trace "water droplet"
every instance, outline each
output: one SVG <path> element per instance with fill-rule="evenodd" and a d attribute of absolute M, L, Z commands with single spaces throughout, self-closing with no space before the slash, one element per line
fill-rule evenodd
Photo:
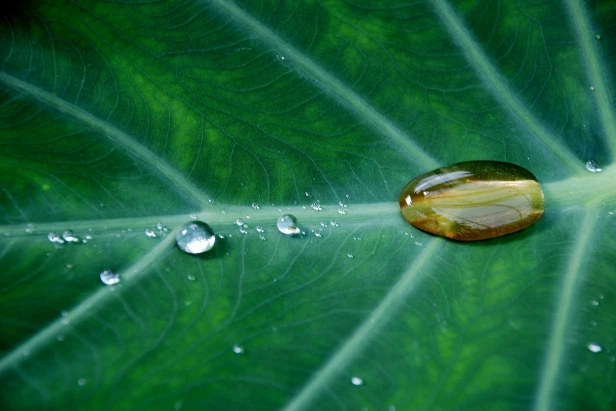
<path fill-rule="evenodd" d="M 248 234 L 248 230 L 246 228 L 242 227 L 239 229 L 240 233 L 244 234 Z"/>
<path fill-rule="evenodd" d="M 258 226 L 255 228 L 257 232 L 262 233 L 266 232 L 265 231 L 265 230 L 262 226 Z"/>
<path fill-rule="evenodd" d="M 265 241 L 268 239 L 263 235 L 261 234 L 259 237 L 259 238 L 261 241 Z"/>
<path fill-rule="evenodd" d="M 355 376 L 354 375 L 351 379 L 351 383 L 355 386 L 359 386 L 363 385 L 363 379 L 359 377 Z"/>
<path fill-rule="evenodd" d="M 110 270 L 104 270 L 104 271 L 100 273 L 100 278 L 103 283 L 107 285 L 112 285 L 116 284 L 120 282 L 120 275 Z"/>
<path fill-rule="evenodd" d="M 235 220 L 235 224 L 241 227 L 242 225 L 243 227 L 244 223 L 243 219 L 239 218 Z"/>
<path fill-rule="evenodd" d="M 423 243 L 419 242 L 415 242 L 415 245 L 421 247 L 423 246 Z"/>
<path fill-rule="evenodd" d="M 310 197 L 310 193 L 309 192 L 305 192 L 305 196 L 308 197 Z"/>
<path fill-rule="evenodd" d="M 599 345 L 595 343 L 589 343 L 587 346 L 587 347 L 590 351 L 594 353 L 598 353 L 602 351 L 602 347 Z"/>
<path fill-rule="evenodd" d="M 590 86 L 590 91 L 595 91 L 595 88 L 592 86 Z"/>
<path fill-rule="evenodd" d="M 592 300 L 591 303 L 593 306 L 598 306 L 599 304 L 599 302 L 595 300 Z"/>
<path fill-rule="evenodd" d="M 280 232 L 287 235 L 293 235 L 301 233 L 294 215 L 286 214 L 282 216 L 277 220 L 277 227 Z"/>
<path fill-rule="evenodd" d="M 335 221 L 337 220 L 330 220 L 330 225 L 333 227 L 339 227 L 339 224 Z"/>
<path fill-rule="evenodd" d="M 322 211 L 322 207 L 321 206 L 320 201 L 317 200 L 317 201 L 313 203 L 310 205 L 313 210 L 318 211 Z"/>
<path fill-rule="evenodd" d="M 346 214 L 346 212 L 343 208 L 339 208 L 337 211 L 339 214 L 344 215 Z"/>
<path fill-rule="evenodd" d="M 544 209 L 544 197 L 540 186 L 534 175 L 527 170 L 514 164 L 494 161 L 470 161 L 455 164 L 437 169 L 421 175 L 410 181 L 403 189 L 399 197 L 399 204 L 404 218 L 411 224 L 422 231 L 460 241 L 471 241 L 488 239 L 519 231 L 535 223 L 542 216 Z"/>
<path fill-rule="evenodd" d="M 326 226 L 328 225 L 324 222 L 320 222 L 320 226 L 324 228 L 328 227 Z"/>
<path fill-rule="evenodd" d="M 196 281 L 196 277 L 192 275 L 188 275 L 187 278 L 190 281 Z"/>
<path fill-rule="evenodd" d="M 65 338 L 64 335 L 59 335 L 56 337 L 57 341 L 61 342 L 64 341 Z"/>
<path fill-rule="evenodd" d="M 214 247 L 216 237 L 210 226 L 203 222 L 199 221 L 192 221 L 181 226 L 176 235 L 176 244 L 184 251 L 191 254 L 199 254 L 208 251 Z"/>
<path fill-rule="evenodd" d="M 62 244 L 64 244 L 65 241 L 57 234 L 54 232 L 50 232 L 47 237 L 49 238 L 47 239 L 53 243 Z"/>
<path fill-rule="evenodd" d="M 603 171 L 595 160 L 589 160 L 588 162 L 587 160 L 586 166 L 587 170 L 594 173 Z"/>
<path fill-rule="evenodd" d="M 347 257 L 351 259 L 354 258 L 353 254 L 349 253 L 348 252 Z"/>
<path fill-rule="evenodd" d="M 345 196 L 348 200 L 350 197 L 350 195 L 349 194 L 345 194 Z"/>
<path fill-rule="evenodd" d="M 256 210 L 259 210 L 260 208 L 258 204 L 259 203 L 253 202 L 252 204 L 252 208 Z"/>
<path fill-rule="evenodd" d="M 192 213 L 189 216 L 190 219 L 195 220 L 198 218 L 196 214 Z"/>
<path fill-rule="evenodd" d="M 244 352 L 245 352 L 243 347 L 239 345 L 235 344 L 232 348 L 233 352 L 237 354 L 244 354 Z"/>
<path fill-rule="evenodd" d="M 159 230 L 163 230 L 164 227 L 162 223 L 158 222 L 160 223 L 157 223 L 156 228 Z"/>
<path fill-rule="evenodd" d="M 79 378 L 77 382 L 79 386 L 83 386 L 86 385 L 87 381 L 85 378 Z"/>
<path fill-rule="evenodd" d="M 320 232 L 314 232 L 314 229 L 313 231 L 315 236 L 319 238 L 323 237 L 322 236 L 322 233 Z"/>
<path fill-rule="evenodd" d="M 157 234 L 151 229 L 145 229 L 145 233 L 147 237 L 153 238 L 157 237 Z"/>
<path fill-rule="evenodd" d="M 598 34 L 595 35 L 596 40 L 601 40 L 602 38 L 602 36 Z"/>

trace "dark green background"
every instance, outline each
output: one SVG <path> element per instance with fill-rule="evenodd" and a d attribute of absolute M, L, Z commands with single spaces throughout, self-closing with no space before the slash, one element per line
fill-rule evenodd
<path fill-rule="evenodd" d="M 4 409 L 252 409 L 437 410 L 464 409 L 607 410 L 615 408 L 616 263 L 616 171 L 611 164 L 616 150 L 614 75 L 616 56 L 616 2 L 548 1 L 229 1 L 34 1 L 4 10 L 0 31 L 0 402 Z M 547 211 L 536 225 L 507 237 L 471 244 L 456 243 L 421 233 L 403 221 L 396 202 L 400 189 L 413 177 L 440 166 L 467 160 L 503 160 L 528 168 L 544 186 Z M 212 252 L 199 256 L 185 255 L 174 244 L 175 231 L 193 213 L 223 235 Z M 278 215 L 293 212 L 306 234 L 301 238 L 284 237 L 275 227 Z M 67 230 L 94 237 L 85 244 L 52 245 L 46 234 Z M 122 273 L 119 286 L 104 287 L 97 275 L 106 268 Z M 584 165 L 594 159 L 604 171 L 591 174 Z M 239 233 L 238 217 L 248 225 L 248 234 Z M 153 240 L 143 233 L 148 227 L 159 233 Z M 244 354 L 233 353 L 235 343 L 244 347 Z M 353 376 L 363 379 L 363 386 L 352 385 Z M 322 212 L 309 207 L 318 199 Z M 266 229 L 262 240 L 255 227 Z"/>

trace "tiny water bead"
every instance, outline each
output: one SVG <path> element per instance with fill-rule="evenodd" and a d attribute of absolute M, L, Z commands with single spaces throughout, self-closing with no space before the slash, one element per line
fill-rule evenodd
<path fill-rule="evenodd" d="M 54 232 L 50 232 L 47 237 L 50 242 L 60 244 L 64 244 L 65 241 L 56 233 Z"/>
<path fill-rule="evenodd" d="M 111 270 L 104 270 L 104 271 L 100 273 L 100 278 L 103 283 L 107 285 L 114 285 L 120 282 L 120 274 L 116 273 Z"/>
<path fill-rule="evenodd" d="M 74 233 L 72 230 L 67 230 L 63 233 L 62 238 L 67 242 L 79 242 L 80 240 Z"/>
<path fill-rule="evenodd" d="M 292 235 L 299 234 L 301 231 L 297 225 L 296 217 L 290 214 L 286 214 L 282 216 L 277 220 L 277 227 L 280 232 L 287 235 Z"/>
<path fill-rule="evenodd" d="M 145 235 L 148 237 L 153 238 L 157 237 L 157 234 L 151 229 L 145 229 Z"/>
<path fill-rule="evenodd" d="M 359 377 L 355 376 L 354 375 L 351 379 L 351 383 L 355 386 L 359 386 L 363 385 L 363 379 Z"/>
<path fill-rule="evenodd" d="M 472 241 L 493 238 L 519 231 L 538 221 L 544 212 L 544 197 L 539 183 L 531 172 L 517 165 L 494 161 L 470 161 L 455 164 L 437 169 L 421 175 L 410 181 L 403 189 L 399 197 L 399 202 L 403 216 L 410 223 L 422 231 L 460 241 Z"/>
<path fill-rule="evenodd" d="M 589 160 L 586 164 L 586 169 L 589 171 L 594 173 L 601 172 L 602 170 L 597 162 L 593 160 Z"/>
<path fill-rule="evenodd" d="M 214 246 L 216 237 L 213 231 L 209 225 L 200 221 L 192 221 L 181 226 L 176 235 L 176 242 L 180 249 L 190 254 L 199 254 L 211 250 Z"/>
<path fill-rule="evenodd" d="M 235 354 L 243 354 L 245 352 L 243 347 L 239 345 L 235 344 L 236 345 L 233 345 L 232 349 Z"/>
<path fill-rule="evenodd" d="M 598 353 L 602 351 L 602 347 L 599 345 L 595 343 L 589 343 L 587 346 L 587 347 L 590 351 L 594 353 Z"/>

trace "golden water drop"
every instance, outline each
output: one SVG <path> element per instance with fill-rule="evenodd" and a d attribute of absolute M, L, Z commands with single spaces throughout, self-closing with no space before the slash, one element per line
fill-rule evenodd
<path fill-rule="evenodd" d="M 404 218 L 414 226 L 429 233 L 461 241 L 470 241 L 488 239 L 519 231 L 533 224 L 542 216 L 544 209 L 544 197 L 539 183 L 531 172 L 517 165 L 494 161 L 470 161 L 455 164 L 437 169 L 416 177 L 405 186 L 400 195 L 399 202 Z"/>

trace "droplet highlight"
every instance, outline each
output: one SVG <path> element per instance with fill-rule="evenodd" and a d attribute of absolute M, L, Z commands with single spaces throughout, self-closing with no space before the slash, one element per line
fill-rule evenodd
<path fill-rule="evenodd" d="M 588 160 L 586 164 L 586 169 L 589 171 L 595 173 L 603 171 L 595 160 Z"/>
<path fill-rule="evenodd" d="M 595 343 L 589 343 L 587 346 L 588 350 L 594 353 L 598 353 L 602 351 L 602 347 L 599 345 Z"/>
<path fill-rule="evenodd" d="M 282 216 L 277 220 L 277 227 L 280 232 L 287 235 L 292 235 L 299 234 L 301 231 L 297 225 L 296 217 L 290 214 L 286 214 Z"/>
<path fill-rule="evenodd" d="M 494 161 L 469 161 L 455 164 L 437 169 L 421 175 L 410 181 L 403 189 L 399 197 L 399 204 L 404 218 L 414 226 L 422 231 L 460 241 L 471 241 L 488 239 L 512 233 L 524 229 L 539 220 L 544 211 L 544 197 L 539 183 L 531 172 L 517 165 Z"/>
<path fill-rule="evenodd" d="M 355 386 L 359 386 L 363 385 L 363 379 L 359 377 L 355 376 L 354 375 L 351 379 L 351 383 Z"/>
<path fill-rule="evenodd" d="M 120 282 L 120 277 L 119 273 L 116 273 L 111 270 L 104 270 L 104 271 L 100 273 L 100 278 L 103 283 L 107 285 L 114 285 Z"/>
<path fill-rule="evenodd" d="M 65 241 L 56 233 L 54 232 L 50 232 L 47 237 L 50 242 L 60 244 L 64 244 Z"/>
<path fill-rule="evenodd" d="M 72 230 L 67 230 L 63 232 L 62 238 L 67 242 L 79 242 L 80 240 L 74 233 Z"/>
<path fill-rule="evenodd" d="M 206 252 L 212 249 L 215 244 L 216 237 L 213 231 L 209 225 L 200 221 L 192 221 L 181 226 L 176 235 L 176 242 L 179 248 L 185 252 L 191 254 L 198 254 Z"/>
<path fill-rule="evenodd" d="M 235 354 L 244 354 L 244 352 L 245 352 L 243 347 L 239 345 L 235 344 L 236 345 L 233 345 L 232 349 Z"/>

